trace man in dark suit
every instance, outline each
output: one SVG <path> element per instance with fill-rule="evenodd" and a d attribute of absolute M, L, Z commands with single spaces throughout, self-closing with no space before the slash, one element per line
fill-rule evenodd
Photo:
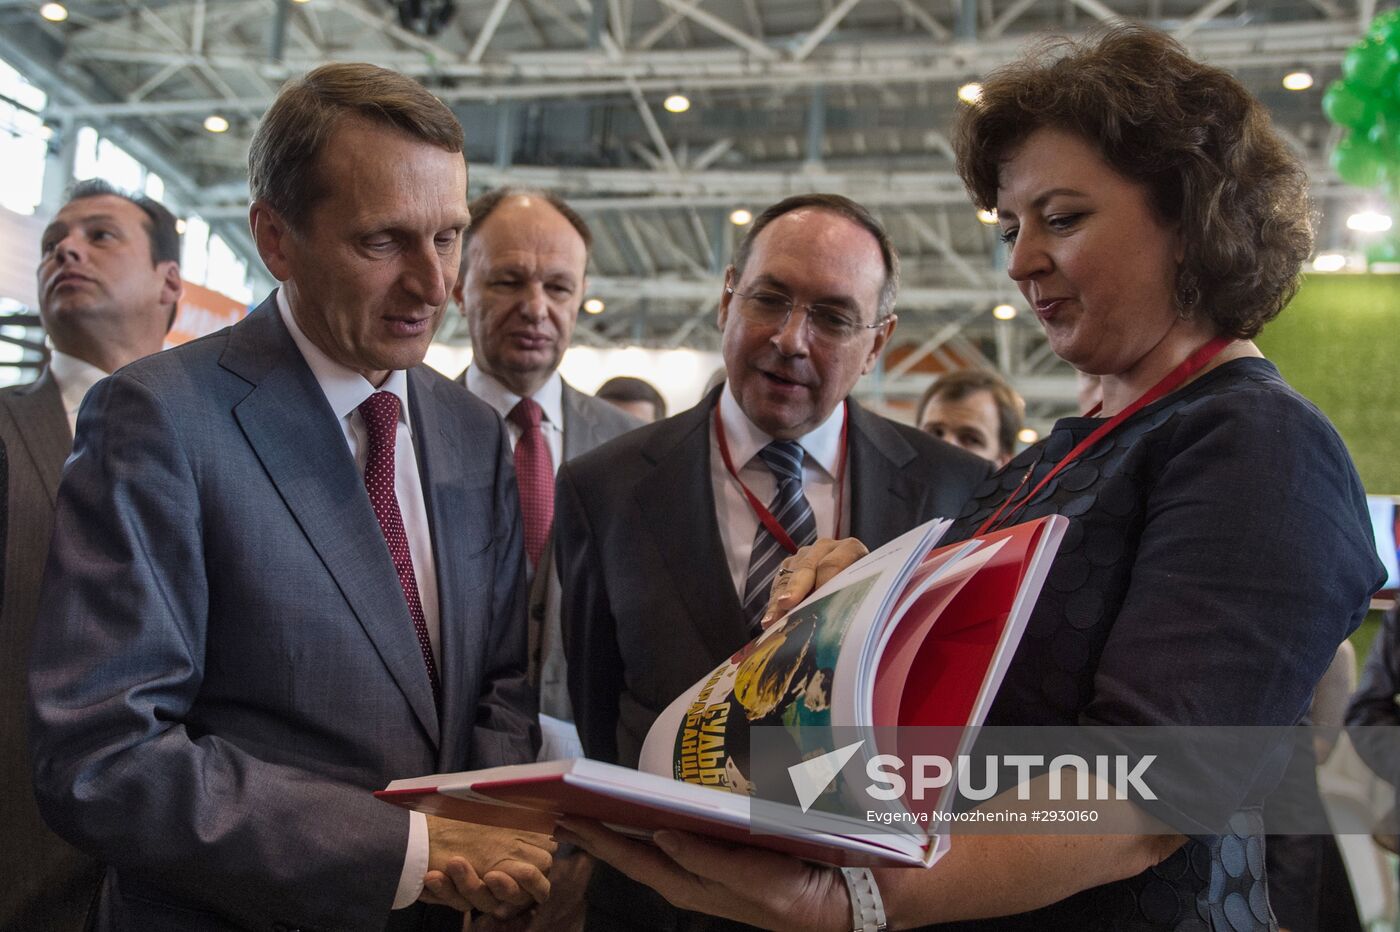
<path fill-rule="evenodd" d="M 286 84 L 259 126 L 250 147 L 251 227 L 260 255 L 281 287 L 242 322 L 225 331 L 134 364 L 94 388 L 83 409 L 59 499 L 30 677 L 36 785 L 41 811 L 55 830 L 109 866 L 94 913 L 97 929 L 460 929 L 461 915 L 435 904 L 509 911 L 548 896 L 549 839 L 406 813 L 370 795 L 393 778 L 529 760 L 536 740 L 533 696 L 526 683 L 520 526 L 507 438 L 493 411 L 420 364 L 449 299 L 467 219 L 461 128 L 446 106 L 409 78 L 373 66 L 333 63 Z"/>
<path fill-rule="evenodd" d="M 126 196 L 100 180 L 77 184 L 43 233 L 37 278 L 40 318 L 54 347 L 48 364 L 37 381 L 0 390 L 0 436 L 14 461 L 7 499 L 10 532 L 5 538 L 6 585 L 0 619 L 0 780 L 9 789 L 0 798 L 0 878 L 0 929 L 82 930 L 101 877 L 101 865 L 52 833 L 42 822 L 34 800 L 25 725 L 27 665 L 61 469 L 72 447 L 72 427 L 85 394 L 97 381 L 132 361 L 160 350 L 183 288 L 178 267 L 179 240 L 174 217 L 158 203 L 143 196 Z"/>
<path fill-rule="evenodd" d="M 582 756 L 567 690 L 564 653 L 560 639 L 558 579 L 550 539 L 555 474 L 560 465 L 642 424 L 637 419 L 568 385 L 557 370 L 570 341 L 587 288 L 587 267 L 592 238 L 585 220 L 556 195 L 531 189 L 498 188 L 470 203 L 471 223 L 465 235 L 463 260 L 454 295 L 467 321 L 472 340 L 473 362 L 458 380 L 502 416 L 512 445 L 522 509 L 529 579 L 528 636 L 531 681 L 538 688 L 542 734 L 541 760 Z M 569 852 L 554 865 L 552 895 L 530 928 L 562 932 L 576 925 L 591 864 L 583 852 Z"/>
<path fill-rule="evenodd" d="M 592 237 L 586 222 L 565 201 L 545 191 L 500 187 L 470 203 L 471 223 L 465 236 L 462 268 L 454 294 L 468 323 L 473 349 L 473 363 L 458 379 L 504 418 L 516 458 L 530 578 L 529 639 L 532 678 L 538 684 L 544 742 L 542 760 L 579 755 L 573 728 L 560 635 L 557 575 L 548 541 L 553 504 L 554 475 L 560 465 L 640 425 L 641 421 L 571 387 L 558 373 L 587 291 L 587 266 Z M 522 412 L 532 403 L 538 412 L 538 429 L 522 426 Z M 541 440 L 548 463 L 538 463 L 531 444 Z M 536 467 L 541 481 L 532 485 L 529 476 Z"/>
<path fill-rule="evenodd" d="M 755 635 L 778 563 L 794 547 L 819 537 L 855 536 L 875 547 L 935 515 L 955 515 L 989 469 L 986 463 L 920 432 L 869 413 L 848 397 L 859 376 L 871 369 L 894 329 L 897 254 L 877 221 L 864 208 L 838 195 L 805 195 L 775 204 L 754 221 L 726 274 L 719 312 L 727 379 L 695 408 L 626 435 L 563 467 L 557 486 L 556 535 L 570 691 L 584 748 L 589 756 L 636 767 L 643 739 L 655 718 L 673 699 Z M 681 913 L 610 868 L 600 867 L 588 892 L 589 928 L 685 929 L 715 927 L 715 921 Z M 781 526 L 787 541 L 770 531 L 770 519 Z"/>

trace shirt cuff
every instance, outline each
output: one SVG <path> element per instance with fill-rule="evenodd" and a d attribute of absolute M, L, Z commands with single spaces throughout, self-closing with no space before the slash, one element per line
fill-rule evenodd
<path fill-rule="evenodd" d="M 409 835 L 403 869 L 392 908 L 396 910 L 410 906 L 418 900 L 422 892 L 424 878 L 428 868 L 429 854 L 428 834 L 426 816 L 422 813 L 411 810 Z"/>

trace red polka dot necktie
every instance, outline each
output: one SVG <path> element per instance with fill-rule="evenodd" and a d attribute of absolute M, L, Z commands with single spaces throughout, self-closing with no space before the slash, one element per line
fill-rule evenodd
<path fill-rule="evenodd" d="M 368 434 L 368 453 L 366 457 L 364 479 L 367 491 L 383 534 L 408 606 L 436 702 L 440 697 L 440 682 L 414 572 L 413 562 L 395 489 L 395 453 L 400 404 L 398 396 L 390 392 L 377 391 L 359 406 Z"/>
<path fill-rule="evenodd" d="M 524 398 L 509 412 L 509 420 L 522 430 L 514 450 L 514 461 L 517 477 L 524 528 L 525 549 L 532 567 L 537 566 L 549 536 L 553 513 L 554 478 L 552 457 L 540 427 L 543 413 L 539 404 L 530 398 Z"/>

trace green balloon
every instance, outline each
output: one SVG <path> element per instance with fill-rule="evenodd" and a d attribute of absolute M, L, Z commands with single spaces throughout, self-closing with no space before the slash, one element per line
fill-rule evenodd
<path fill-rule="evenodd" d="M 1366 132 L 1366 140 L 1384 159 L 1388 166 L 1400 165 L 1400 121 L 1393 117 L 1381 116 L 1375 121 Z"/>
<path fill-rule="evenodd" d="M 1348 83 L 1354 87 L 1379 90 L 1387 86 L 1400 63 L 1400 49 L 1369 38 L 1348 50 L 1343 59 L 1343 73 Z"/>
<path fill-rule="evenodd" d="M 1390 141 L 1387 131 L 1388 127 L 1383 119 L 1379 119 L 1367 129 L 1365 136 L 1367 143 L 1383 156 L 1389 156 L 1388 149 Z"/>
<path fill-rule="evenodd" d="M 1382 45 L 1393 46 L 1400 42 L 1400 17 L 1386 23 L 1373 27 L 1370 37 Z"/>
<path fill-rule="evenodd" d="M 1332 166 L 1342 180 L 1354 186 L 1365 188 L 1373 187 L 1381 183 L 1385 174 L 1382 156 L 1368 140 L 1353 133 L 1339 143 L 1333 151 L 1330 159 Z"/>
<path fill-rule="evenodd" d="M 1375 17 L 1367 32 L 1368 37 L 1378 40 L 1381 44 L 1393 44 L 1400 40 L 1400 10 L 1393 10 Z"/>
<path fill-rule="evenodd" d="M 1372 120 L 1367 103 L 1351 86 L 1341 81 L 1334 81 L 1328 88 L 1322 99 L 1323 111 L 1332 122 L 1341 126 L 1360 129 L 1367 126 Z"/>

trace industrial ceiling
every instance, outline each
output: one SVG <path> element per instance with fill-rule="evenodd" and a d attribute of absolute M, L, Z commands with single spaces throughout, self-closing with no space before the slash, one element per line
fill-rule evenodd
<path fill-rule="evenodd" d="M 1268 104 L 1289 141 L 1308 161 L 1323 218 L 1322 241 L 1345 234 L 1336 217 L 1358 199 L 1326 165 L 1337 136 L 1320 112 L 1320 95 L 1376 11 L 1376 3 L 1339 0 L 1145 0 L 371 0 L 72 0 L 66 22 L 46 22 L 34 2 L 0 1 L 0 54 L 48 93 L 52 144 L 60 155 L 82 125 L 93 125 L 161 173 L 178 208 L 201 215 L 257 265 L 246 231 L 246 152 L 250 134 L 283 80 L 329 60 L 368 60 L 416 76 L 454 108 L 465 129 L 473 192 L 505 183 L 555 188 L 586 214 L 596 233 L 591 290 L 607 310 L 579 327 L 578 342 L 714 349 L 713 307 L 737 228 L 728 217 L 737 208 L 756 211 L 791 192 L 832 191 L 850 195 L 878 212 L 901 252 L 905 268 L 897 340 L 905 345 L 879 376 L 883 397 L 907 396 L 928 381 L 911 373 L 928 365 L 995 363 L 1010 373 L 1040 419 L 1069 410 L 1073 377 L 1048 351 L 1033 319 L 993 320 L 992 307 L 1015 299 L 993 229 L 978 221 L 953 171 L 947 134 L 959 102 L 956 92 L 1046 33 L 1076 34 L 1118 18 L 1146 22 L 1177 34 L 1198 57 L 1231 69 Z M 1298 67 L 1311 70 L 1316 84 L 1300 93 L 1283 90 L 1279 78 Z M 211 113 L 226 117 L 231 128 L 217 135 L 202 128 Z M 675 93 L 690 99 L 686 112 L 668 113 L 662 101 Z"/>

